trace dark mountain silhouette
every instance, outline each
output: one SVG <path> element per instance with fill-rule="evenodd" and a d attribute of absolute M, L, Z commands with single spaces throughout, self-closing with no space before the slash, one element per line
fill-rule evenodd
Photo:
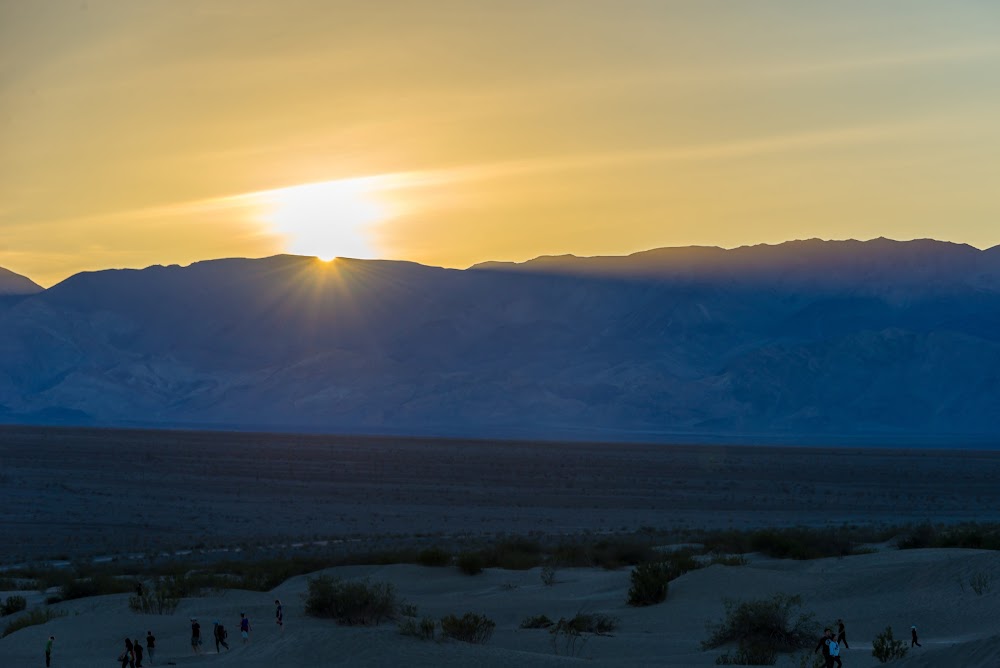
<path fill-rule="evenodd" d="M 918 438 L 942 443 L 996 438 L 1000 387 L 1000 252 L 932 241 L 897 242 L 880 239 L 867 242 L 806 241 L 735 249 L 665 248 L 625 257 L 537 259 L 523 264 L 486 263 L 464 271 L 385 261 L 339 260 L 331 264 L 296 256 L 208 261 L 191 265 L 77 274 L 0 312 L 0 420 L 10 422 L 209 427 L 492 437 L 682 440 L 716 438 L 749 441 L 859 439 L 900 442 Z"/>
<path fill-rule="evenodd" d="M 15 273 L 0 266 L 0 297 L 34 294 L 43 290 L 43 288 L 24 276 Z"/>

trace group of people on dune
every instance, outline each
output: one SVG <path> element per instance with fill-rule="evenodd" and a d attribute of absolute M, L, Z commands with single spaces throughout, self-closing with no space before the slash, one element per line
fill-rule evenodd
<path fill-rule="evenodd" d="M 847 641 L 845 625 L 842 619 L 837 619 L 838 630 L 836 635 L 830 628 L 826 628 L 813 653 L 822 650 L 826 668 L 832 668 L 836 665 L 839 668 L 843 666 L 840 654 L 841 649 L 850 649 Z M 911 629 L 911 647 L 920 645 L 915 624 Z"/>

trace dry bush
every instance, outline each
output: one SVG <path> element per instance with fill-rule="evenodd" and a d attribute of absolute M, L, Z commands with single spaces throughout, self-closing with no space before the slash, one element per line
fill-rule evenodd
<path fill-rule="evenodd" d="M 525 618 L 520 624 L 520 628 L 525 629 L 537 629 L 548 628 L 554 625 L 553 621 L 545 615 L 535 615 L 537 616 Z"/>
<path fill-rule="evenodd" d="M 398 606 L 394 586 L 388 583 L 371 583 L 367 581 L 345 581 L 325 576 L 321 576 L 308 581 L 309 590 L 306 602 L 306 613 L 318 617 L 332 618 L 343 625 L 378 625 L 381 621 L 392 618 L 396 615 Z"/>
<path fill-rule="evenodd" d="M 747 601 L 724 600 L 725 618 L 720 622 L 708 625 L 709 638 L 701 643 L 704 649 L 710 649 L 734 642 L 739 643 L 741 647 L 758 647 L 771 648 L 778 652 L 788 652 L 809 646 L 817 635 L 817 622 L 813 613 L 798 613 L 802 598 L 797 595 L 778 594 L 770 598 Z"/>
<path fill-rule="evenodd" d="M 451 638 L 464 642 L 476 644 L 484 644 L 489 641 L 497 624 L 483 615 L 469 612 L 459 618 L 454 615 L 449 615 L 441 619 L 440 623 L 442 635 Z"/>
<path fill-rule="evenodd" d="M 674 577 L 674 570 L 668 562 L 650 562 L 638 565 L 631 573 L 631 586 L 628 592 L 627 604 L 634 606 L 645 606 L 657 604 L 666 599 L 670 580 Z"/>
<path fill-rule="evenodd" d="M 19 630 L 30 626 L 43 624 L 53 619 L 61 617 L 67 616 L 67 612 L 50 608 L 36 608 L 26 613 L 18 616 L 6 625 L 0 637 L 5 637 Z"/>
<path fill-rule="evenodd" d="M 887 626 L 885 630 L 876 636 L 872 643 L 872 656 L 884 663 L 897 659 L 903 658 L 909 649 L 905 647 L 904 641 L 894 639 L 891 626 Z"/>
<path fill-rule="evenodd" d="M 17 595 L 7 596 L 6 600 L 0 607 L 0 616 L 6 616 L 25 610 L 27 606 L 27 600 L 22 596 Z"/>

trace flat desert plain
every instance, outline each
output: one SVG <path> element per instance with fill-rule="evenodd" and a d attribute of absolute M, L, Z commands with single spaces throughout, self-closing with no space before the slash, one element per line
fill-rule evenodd
<path fill-rule="evenodd" d="M 390 541 L 537 532 L 549 535 L 655 529 L 772 527 L 851 523 L 896 525 L 926 521 L 1000 521 L 1000 451 L 783 447 L 499 442 L 196 432 L 9 428 L 0 428 L 0 524 L 4 529 L 0 565 L 42 559 L 278 544 L 290 541 Z"/>
<path fill-rule="evenodd" d="M 197 549 L 223 551 L 239 548 L 251 559 L 259 544 L 272 552 L 393 545 L 415 540 L 431 543 L 505 533 L 554 535 L 656 528 L 665 529 L 1000 520 L 1000 452 L 972 451 L 473 442 L 242 434 L 8 428 L 0 431 L 0 524 L 3 528 L 2 562 Z M 847 667 L 880 665 L 871 656 L 871 639 L 889 624 L 902 640 L 916 624 L 923 644 L 893 666 L 952 667 L 1000 666 L 1000 552 L 938 549 L 898 551 L 887 547 L 868 554 L 809 561 L 776 560 L 753 555 L 741 566 L 714 565 L 687 573 L 672 582 L 666 602 L 640 609 L 625 605 L 630 570 L 560 568 L 551 587 L 542 583 L 539 570 L 511 571 L 492 569 L 471 578 L 454 569 L 406 565 L 337 567 L 327 574 L 387 582 L 424 617 L 471 612 L 488 615 L 498 626 L 488 645 L 427 641 L 400 635 L 394 622 L 368 628 L 344 627 L 303 614 L 308 576 L 292 578 L 268 593 L 233 590 L 183 600 L 174 615 L 138 615 L 128 611 L 127 595 L 100 596 L 55 604 L 68 615 L 0 639 L 0 667 L 42 666 L 45 638 L 56 635 L 52 666 L 111 666 L 126 635 L 141 638 L 151 629 L 159 640 L 155 665 L 246 666 L 712 666 L 722 650 L 702 651 L 707 624 L 722 619 L 725 599 L 759 598 L 778 593 L 802 595 L 803 607 L 824 624 L 844 618 L 850 645 L 842 660 Z M 610 636 L 590 636 L 569 657 L 546 630 L 518 628 L 526 616 L 570 617 L 582 611 L 615 616 L 620 624 Z M 195 657 L 189 645 L 189 617 L 197 616 L 205 629 L 207 653 Z M 229 627 L 231 651 L 216 654 L 209 635 L 214 618 Z M 254 626 L 250 644 L 243 645 L 236 631 L 240 611 L 246 611 Z M 273 622 L 273 599 L 284 601 L 287 624 L 281 632 Z M 977 594 L 970 585 L 975 577 L 991 585 Z M 30 606 L 39 605 L 44 595 L 26 591 Z M 798 666 L 798 659 L 783 657 L 777 665 Z"/>

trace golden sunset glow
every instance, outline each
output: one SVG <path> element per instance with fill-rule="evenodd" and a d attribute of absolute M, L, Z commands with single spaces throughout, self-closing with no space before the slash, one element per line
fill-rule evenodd
<path fill-rule="evenodd" d="M 764 0 L 760 3 L 552 1 L 490 3 L 437 1 L 221 0 L 206 3 L 102 0 L 0 3 L 0 265 L 48 286 L 78 271 L 286 253 L 387 258 L 459 268 L 487 260 L 521 261 L 545 254 L 624 254 L 657 247 L 698 244 L 728 247 L 801 238 L 938 238 L 987 248 L 1000 243 L 1000 199 L 996 195 L 996 155 L 1000 154 L 1000 87 L 991 84 L 1000 70 L 1000 3 L 802 3 L 795 0 Z"/>
<path fill-rule="evenodd" d="M 268 191 L 255 196 L 264 210 L 261 217 L 274 233 L 284 239 L 286 251 L 293 254 L 314 255 L 325 261 L 337 257 L 369 258 L 377 257 L 370 240 L 370 226 L 387 219 L 390 215 L 388 207 L 378 199 L 377 178 L 361 178 L 308 184 Z"/>

